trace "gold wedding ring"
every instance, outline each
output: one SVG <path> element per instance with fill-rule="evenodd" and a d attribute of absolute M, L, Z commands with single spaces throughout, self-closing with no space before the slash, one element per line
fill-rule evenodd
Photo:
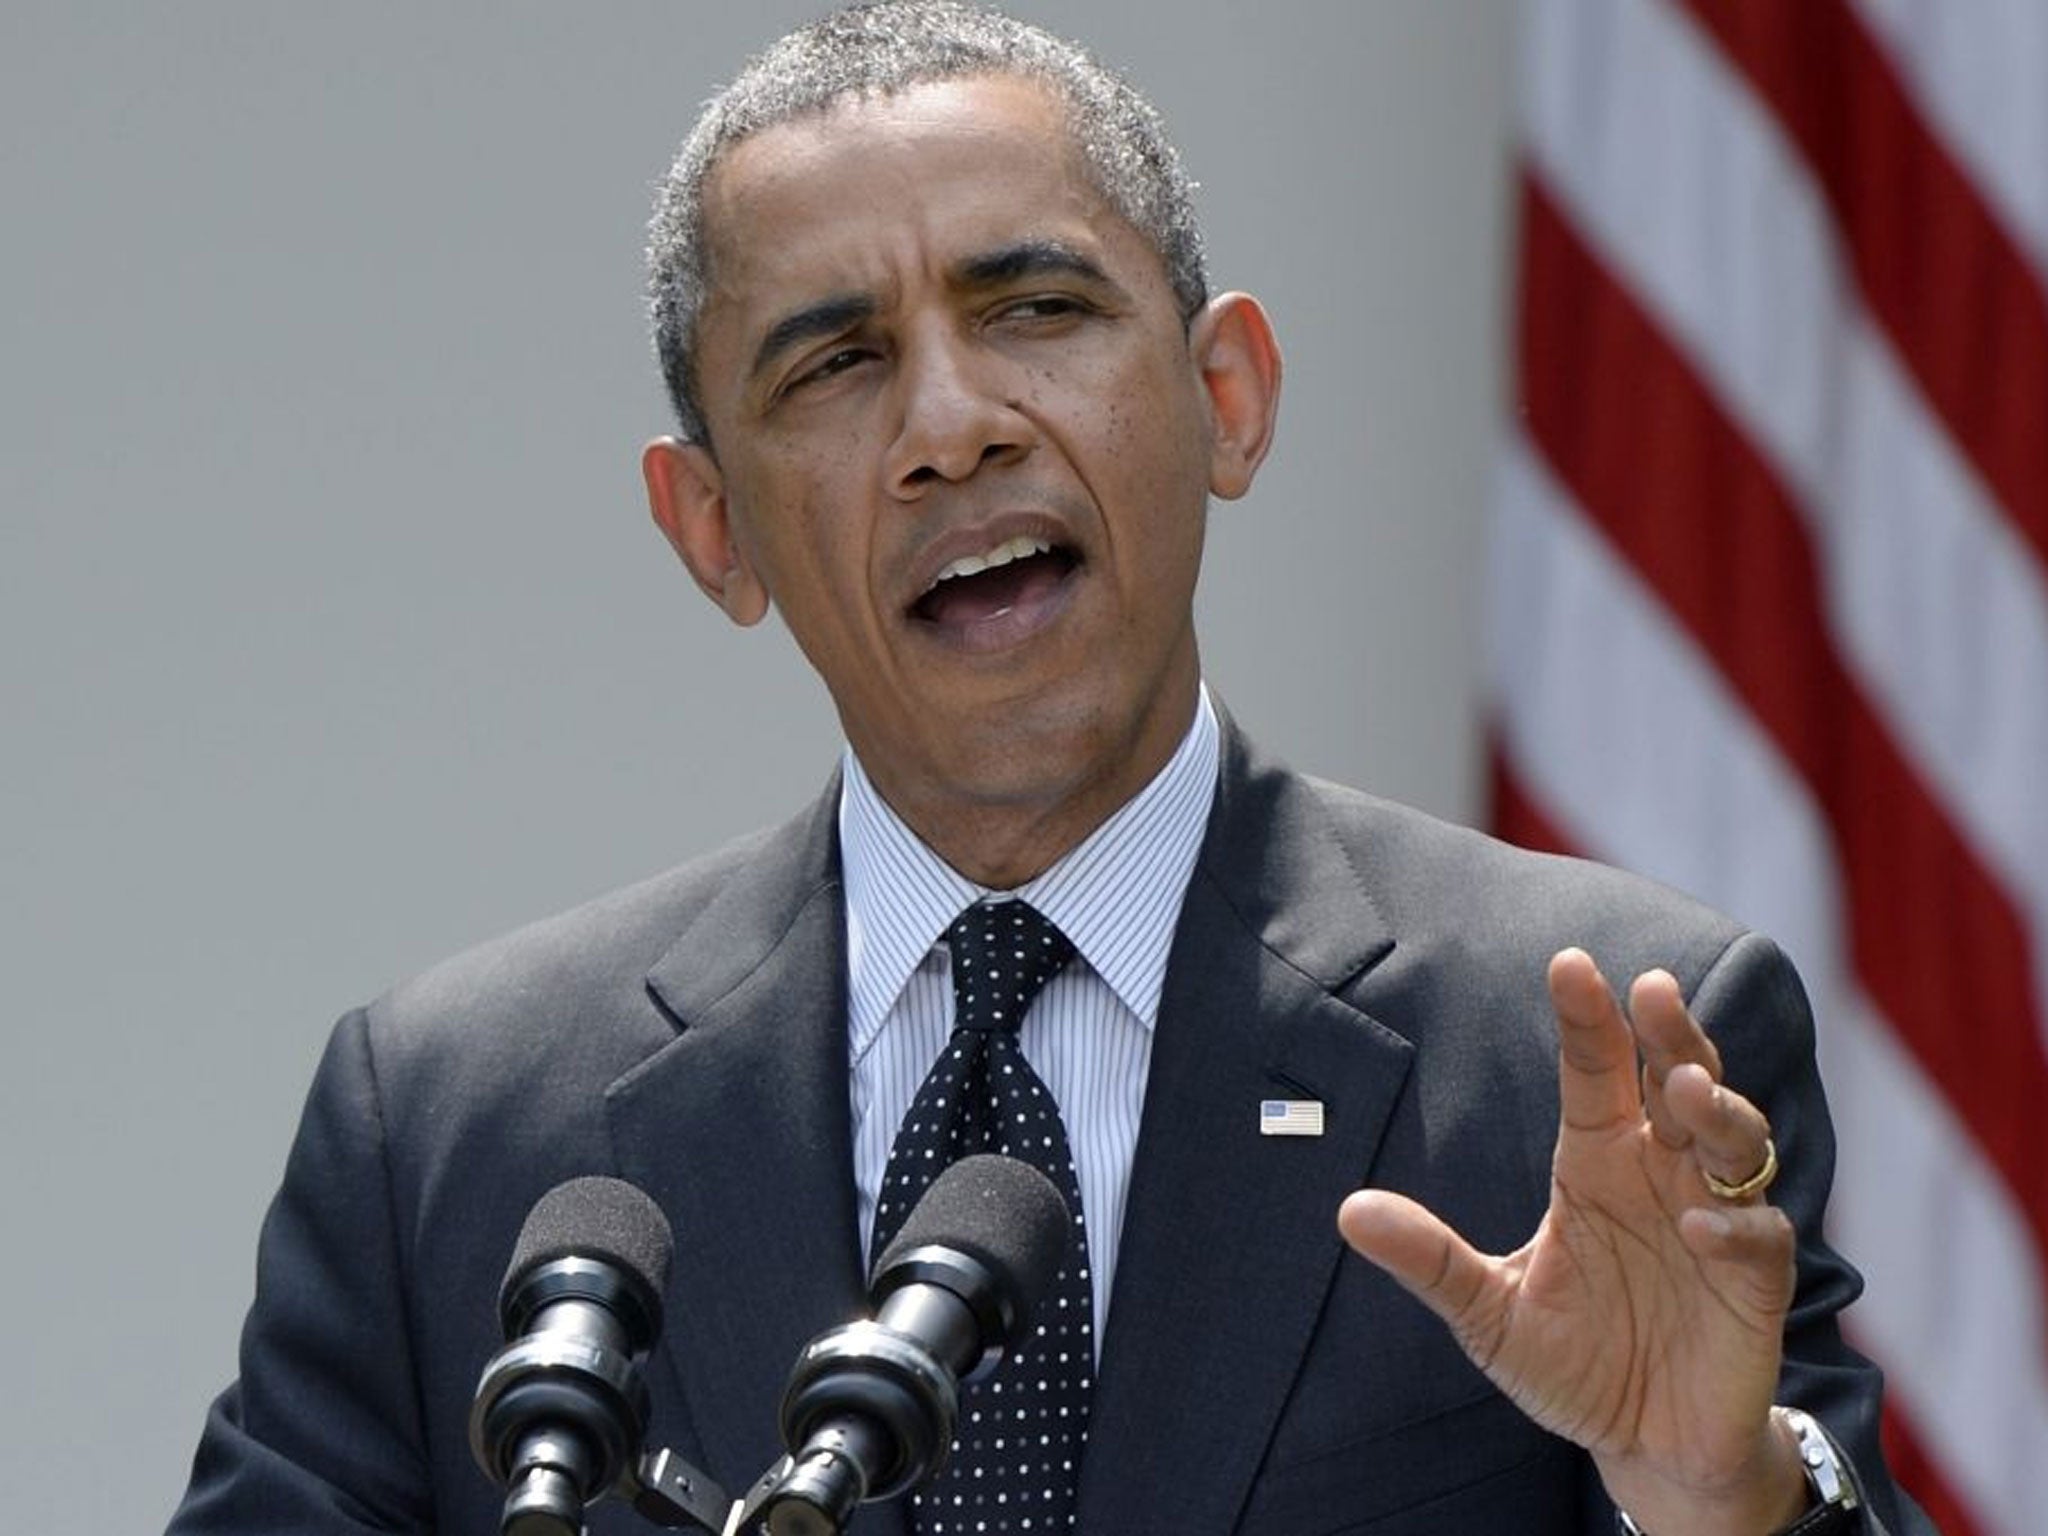
<path fill-rule="evenodd" d="M 1763 1162 L 1753 1174 L 1740 1182 L 1732 1183 L 1722 1180 L 1702 1167 L 1702 1175 L 1711 1193 L 1719 1199 L 1726 1201 L 1740 1201 L 1762 1192 L 1772 1184 L 1779 1172 L 1779 1162 L 1773 1139 L 1767 1137 Z"/>

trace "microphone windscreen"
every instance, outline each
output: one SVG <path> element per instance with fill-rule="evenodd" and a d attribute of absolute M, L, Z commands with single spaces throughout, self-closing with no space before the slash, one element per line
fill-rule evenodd
<path fill-rule="evenodd" d="M 929 1245 L 954 1248 L 979 1259 L 1012 1286 L 1025 1312 L 1047 1293 L 1068 1245 L 1071 1228 L 1066 1200 L 1047 1176 L 1024 1162 L 997 1154 L 975 1154 L 947 1166 L 916 1205 L 875 1268 L 879 1277 L 902 1255 Z"/>
<path fill-rule="evenodd" d="M 556 1185 L 533 1206 L 522 1228 L 500 1291 L 501 1309 L 527 1275 L 540 1266 L 571 1256 L 607 1262 L 641 1282 L 657 1299 L 665 1291 L 673 1248 L 672 1229 L 657 1203 L 636 1186 L 615 1178 L 589 1175 Z"/>

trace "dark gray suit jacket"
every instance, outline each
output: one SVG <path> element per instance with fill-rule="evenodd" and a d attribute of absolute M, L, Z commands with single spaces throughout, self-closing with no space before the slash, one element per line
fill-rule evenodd
<path fill-rule="evenodd" d="M 1578 942 L 1615 978 L 1670 967 L 1718 1038 L 1731 1082 L 1768 1109 L 1786 1169 L 1773 1195 L 1799 1225 L 1800 1273 L 1781 1398 L 1812 1409 L 1856 1459 L 1889 1531 L 1931 1531 L 1889 1487 L 1877 1446 L 1878 1377 L 1839 1337 L 1835 1319 L 1860 1282 L 1819 1236 L 1834 1152 L 1800 986 L 1775 947 L 1686 899 L 1613 870 L 1531 854 L 1263 763 L 1229 731 L 1217 803 L 1181 918 L 1166 982 L 1084 1473 L 1080 1527 L 1091 1536 L 1438 1536 L 1450 1532 L 1611 1536 L 1613 1516 L 1584 1455 L 1534 1427 L 1478 1377 L 1434 1318 L 1341 1244 L 1332 1217 L 1344 1193 L 1366 1182 L 1414 1195 L 1492 1252 L 1524 1242 L 1544 1209 L 1557 1111 L 1554 1032 L 1542 980 L 1551 951 Z M 844 924 L 835 829 L 836 787 L 792 824 L 450 962 L 341 1021 L 321 1065 L 262 1245 L 240 1376 L 212 1410 L 174 1533 L 494 1532 L 499 1495 L 469 1461 L 464 1422 L 480 1368 L 496 1346 L 494 1292 L 525 1211 L 555 1182 L 590 1171 L 623 1175 L 659 1200 L 678 1236 L 665 1340 L 651 1371 L 655 1436 L 738 1491 L 777 1455 L 775 1401 L 805 1340 L 861 1310 L 847 1090 Z M 1261 1138 L 1260 1100 L 1318 1098 L 1327 1109 L 1321 1138 Z M 894 1505 L 862 1510 L 860 1536 L 903 1531 Z M 593 1515 L 593 1533 L 648 1529 L 611 1505 Z"/>

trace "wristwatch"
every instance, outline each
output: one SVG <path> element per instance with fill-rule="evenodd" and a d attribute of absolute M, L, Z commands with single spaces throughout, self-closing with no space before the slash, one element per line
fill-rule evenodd
<path fill-rule="evenodd" d="M 1844 1536 L 1859 1529 L 1858 1518 L 1859 1501 L 1853 1481 L 1840 1454 L 1830 1437 L 1810 1414 L 1795 1408 L 1776 1407 L 1772 1411 L 1794 1431 L 1808 1486 L 1816 1503 L 1797 1519 L 1771 1536 Z M 1621 1536 L 1648 1536 L 1626 1512 L 1617 1511 Z"/>

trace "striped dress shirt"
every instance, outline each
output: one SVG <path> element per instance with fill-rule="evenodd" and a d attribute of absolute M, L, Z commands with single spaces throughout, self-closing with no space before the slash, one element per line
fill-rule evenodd
<path fill-rule="evenodd" d="M 994 893 L 959 874 L 925 846 L 880 797 L 849 749 L 845 758 L 839 821 L 848 924 L 850 1085 L 860 1232 L 866 1261 L 878 1193 L 900 1122 L 953 1029 L 953 997 L 944 932 L 968 905 L 997 893 L 1028 900 L 1074 942 L 1078 956 L 1045 986 L 1022 1023 L 1020 1047 L 1059 1105 L 1074 1156 L 1089 1238 L 1097 1346 L 1100 1351 L 1168 952 L 1216 790 L 1220 732 L 1205 688 L 1189 731 L 1168 763 L 1147 786 L 1043 874 L 1012 892 Z"/>

